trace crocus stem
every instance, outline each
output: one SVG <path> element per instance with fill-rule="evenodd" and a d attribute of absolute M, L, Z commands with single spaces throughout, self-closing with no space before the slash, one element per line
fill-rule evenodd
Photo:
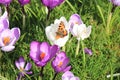
<path fill-rule="evenodd" d="M 83 80 L 87 80 L 85 79 L 86 75 L 86 70 L 85 72 L 86 68 L 86 61 L 84 49 L 84 44 L 82 39 L 81 41 L 82 48 L 83 56 L 83 67 L 84 71 L 83 76 L 84 74 Z"/>
<path fill-rule="evenodd" d="M 82 40 L 81 41 L 82 48 L 83 54 L 83 66 L 85 69 L 86 62 L 84 49 L 84 44 Z"/>
<path fill-rule="evenodd" d="M 56 77 L 58 73 L 55 73 L 53 79 L 51 80 L 55 80 Z"/>
<path fill-rule="evenodd" d="M 1 49 L 0 51 L 0 60 L 2 56 L 2 54 Z"/>
<path fill-rule="evenodd" d="M 120 76 L 120 73 L 117 73 L 112 75 L 112 76 L 116 77 L 114 76 Z M 111 77 L 111 75 L 108 75 L 107 74 L 107 78 Z"/>
<path fill-rule="evenodd" d="M 7 6 L 5 7 L 8 14 L 8 15 L 7 15 L 9 19 L 9 7 L 10 6 Z"/>
<path fill-rule="evenodd" d="M 42 79 L 43 75 L 44 66 L 42 67 L 41 68 L 40 75 Z"/>
<path fill-rule="evenodd" d="M 25 30 L 25 23 L 26 19 L 25 21 L 26 14 L 24 8 L 24 6 L 22 6 L 22 10 L 23 16 L 23 30 Z"/>
<path fill-rule="evenodd" d="M 114 4 L 113 6 L 110 13 L 109 13 L 107 21 L 107 26 L 106 31 L 108 36 L 110 33 L 110 24 L 112 16 L 113 12 L 114 13 L 116 6 Z"/>
<path fill-rule="evenodd" d="M 78 39 L 77 47 L 76 48 L 76 52 L 75 57 L 78 55 L 80 46 L 80 41 Z"/>
<path fill-rule="evenodd" d="M 112 12 L 110 12 L 110 13 L 107 20 L 107 25 L 106 30 L 108 36 L 110 32 L 110 23 L 112 15 Z"/>
<path fill-rule="evenodd" d="M 63 46 L 62 49 L 62 51 L 65 51 L 65 46 Z"/>
<path fill-rule="evenodd" d="M 50 17 L 50 14 L 52 10 L 48 8 L 48 13 L 46 19 L 46 26 L 48 26 L 48 22 Z"/>

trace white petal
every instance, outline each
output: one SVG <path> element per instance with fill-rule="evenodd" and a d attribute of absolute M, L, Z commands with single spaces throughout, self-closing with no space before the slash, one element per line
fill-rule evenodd
<path fill-rule="evenodd" d="M 2 47 L 1 50 L 7 52 L 11 51 L 16 47 L 14 46 L 4 46 L 6 47 Z"/>
<path fill-rule="evenodd" d="M 54 44 L 58 45 L 60 47 L 64 46 L 68 39 L 69 39 L 69 35 L 68 35 L 63 38 L 59 38 L 59 39 L 54 41 Z"/>

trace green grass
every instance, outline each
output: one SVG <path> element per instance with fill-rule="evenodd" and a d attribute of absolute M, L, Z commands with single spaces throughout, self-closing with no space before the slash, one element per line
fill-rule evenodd
<path fill-rule="evenodd" d="M 85 54 L 86 60 L 86 65 L 87 66 L 83 67 L 83 59 L 82 46 L 80 43 L 80 48 L 78 56 L 75 59 L 75 53 L 77 44 L 77 40 L 71 36 L 65 46 L 66 48 L 66 53 L 67 55 L 70 59 L 70 64 L 72 67 L 71 71 L 82 80 L 120 80 L 120 76 L 108 78 L 106 77 L 108 74 L 112 74 L 119 73 L 120 71 L 120 7 L 117 7 L 114 13 L 110 22 L 110 35 L 107 35 L 106 33 L 107 21 L 109 13 L 112 5 L 106 0 L 66 0 L 66 2 L 58 7 L 55 8 L 51 13 L 51 14 L 48 25 L 49 25 L 54 22 L 55 19 L 59 19 L 61 16 L 65 16 L 68 21 L 70 19 L 69 18 L 72 14 L 77 13 L 80 15 L 84 23 L 92 26 L 92 32 L 89 38 L 85 39 L 83 42 L 85 47 L 91 48 L 93 52 L 92 56 Z M 16 44 L 16 49 L 11 52 L 6 53 L 4 52 L 0 52 L 2 53 L 2 57 L 0 59 L 0 80 L 15 80 L 19 71 L 16 67 L 15 64 L 15 60 L 17 60 L 20 56 L 24 56 L 24 57 L 27 62 L 30 61 L 33 65 L 32 67 L 33 75 L 30 75 L 31 79 L 32 80 L 40 80 L 40 78 L 39 74 L 37 74 L 40 70 L 40 68 L 36 67 L 32 60 L 29 57 L 30 47 L 30 42 L 35 40 L 40 42 L 44 41 L 48 41 L 44 32 L 44 30 L 46 26 L 46 15 L 45 8 L 40 1 L 41 0 L 31 0 L 31 1 L 30 5 L 26 5 L 25 8 L 27 16 L 26 18 L 26 22 L 25 26 L 26 26 L 25 30 L 22 29 L 22 14 L 20 6 L 17 1 L 14 0 L 10 6 L 10 28 L 15 27 L 19 27 L 21 30 L 21 36 L 19 40 Z M 50 61 L 45 67 L 44 71 L 44 75 L 45 75 L 43 80 L 51 80 L 53 76 L 54 72 L 51 66 L 51 65 Z M 55 80 L 61 80 L 61 77 L 63 73 L 59 73 Z M 24 80 L 28 80 L 30 79 L 26 77 L 22 79 Z M 4 10 L 3 6 L 2 5 L 2 10 Z"/>

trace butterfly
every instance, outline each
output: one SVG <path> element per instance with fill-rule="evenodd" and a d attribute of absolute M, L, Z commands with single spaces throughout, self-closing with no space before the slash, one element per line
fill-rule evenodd
<path fill-rule="evenodd" d="M 68 33 L 66 29 L 65 28 L 64 22 L 62 20 L 59 25 L 59 27 L 56 33 L 56 39 L 62 38 L 66 36 L 67 36 Z"/>

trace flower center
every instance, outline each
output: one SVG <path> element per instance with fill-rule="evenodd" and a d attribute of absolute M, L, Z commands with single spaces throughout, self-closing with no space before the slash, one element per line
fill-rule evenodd
<path fill-rule="evenodd" d="M 57 66 L 60 67 L 63 65 L 63 61 L 62 63 L 61 60 Z"/>
<path fill-rule="evenodd" d="M 75 24 L 80 24 L 77 22 L 75 22 Z"/>
<path fill-rule="evenodd" d="M 3 42 L 5 46 L 9 44 L 10 42 L 10 37 L 4 37 L 3 40 Z"/>
<path fill-rule="evenodd" d="M 84 31 L 83 29 L 83 33 L 86 34 L 87 32 L 86 28 Z"/>
<path fill-rule="evenodd" d="M 20 70 L 21 72 L 24 71 L 24 68 L 20 67 Z"/>
<path fill-rule="evenodd" d="M 40 58 L 41 60 L 44 59 L 45 55 L 45 53 L 43 52 L 40 54 Z"/>

